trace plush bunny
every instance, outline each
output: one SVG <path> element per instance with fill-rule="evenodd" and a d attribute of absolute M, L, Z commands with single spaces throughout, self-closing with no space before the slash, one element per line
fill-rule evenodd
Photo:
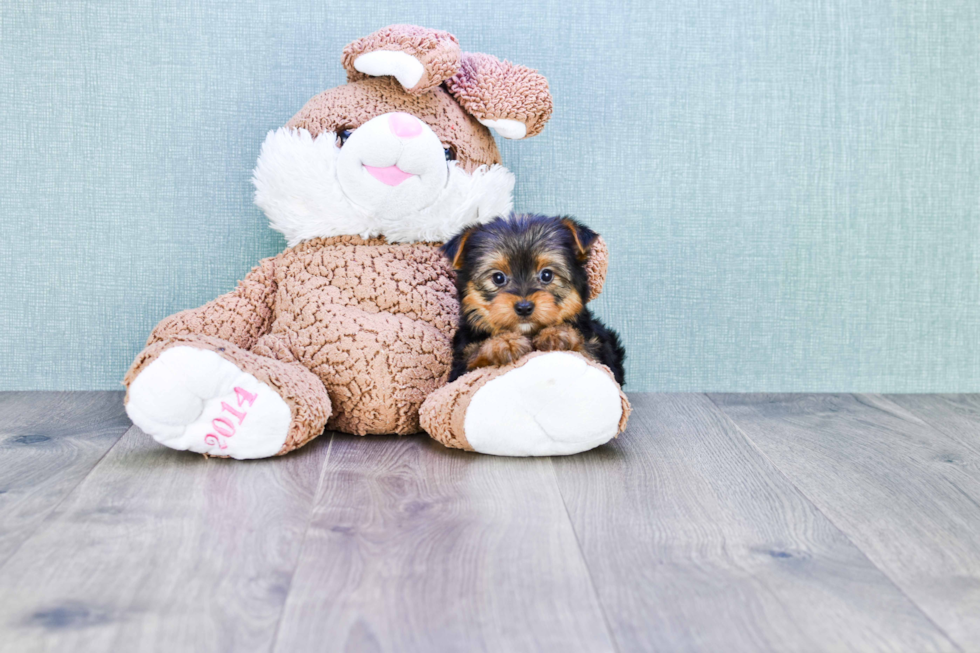
<path fill-rule="evenodd" d="M 396 24 L 348 45 L 342 55 L 349 82 L 313 97 L 284 127 L 267 135 L 255 169 L 256 202 L 290 247 L 256 266 L 234 290 L 203 306 L 172 315 L 157 325 L 126 376 L 126 410 L 135 424 L 167 447 L 241 459 L 279 455 L 301 446 L 328 428 L 354 434 L 411 434 L 423 429 L 446 446 L 512 456 L 570 454 L 603 444 L 624 428 L 630 405 L 607 369 L 573 352 L 534 353 L 507 367 L 477 370 L 446 385 L 459 309 L 451 269 L 437 246 L 463 228 L 509 212 L 514 176 L 504 167 L 490 129 L 509 139 L 538 135 L 552 111 L 547 81 L 535 71 L 487 55 L 461 52 L 455 37 L 445 32 Z M 593 246 L 589 265 L 592 295 L 599 293 L 605 273 L 606 250 L 600 239 Z"/>

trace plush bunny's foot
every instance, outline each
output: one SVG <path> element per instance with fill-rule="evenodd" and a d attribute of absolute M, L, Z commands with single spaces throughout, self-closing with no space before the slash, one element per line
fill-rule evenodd
<path fill-rule="evenodd" d="M 591 449 L 607 442 L 617 435 L 623 411 L 618 385 L 604 371 L 590 365 L 581 357 L 562 352 L 536 357 L 519 367 L 489 382 L 476 392 L 470 401 L 464 425 L 466 438 L 475 451 L 491 454 L 513 456 L 540 456 L 572 454 Z"/>
<path fill-rule="evenodd" d="M 217 338 L 202 336 L 178 336 L 169 340 L 151 345 L 138 356 L 126 379 L 128 387 L 126 410 L 133 422 L 160 443 L 171 448 L 240 459 L 262 458 L 281 454 L 301 446 L 321 433 L 330 414 L 331 405 L 322 381 L 302 366 L 254 354 Z"/>
<path fill-rule="evenodd" d="M 212 351 L 185 346 L 177 346 L 166 350 L 143 370 L 130 386 L 127 413 L 135 424 L 162 444 L 175 449 L 243 459 L 269 457 L 278 453 L 285 442 L 291 420 L 291 409 L 275 390 Z"/>
<path fill-rule="evenodd" d="M 586 451 L 609 441 L 623 429 L 630 409 L 628 402 L 608 370 L 579 354 L 566 352 L 534 353 L 509 366 L 483 369 L 469 373 L 430 396 L 421 410 L 421 423 L 427 432 L 445 445 L 490 454 L 510 456 L 536 456 L 565 455 Z"/>

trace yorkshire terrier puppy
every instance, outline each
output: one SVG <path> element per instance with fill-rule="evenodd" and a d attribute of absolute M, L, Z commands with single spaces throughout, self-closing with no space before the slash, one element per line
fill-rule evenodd
<path fill-rule="evenodd" d="M 453 341 L 454 355 L 449 382 L 479 367 L 504 365 L 515 361 L 531 351 L 577 351 L 608 367 L 620 385 L 624 383 L 624 351 L 617 334 L 594 317 L 585 305 L 588 297 L 588 280 L 585 266 L 597 234 L 571 218 L 513 214 L 508 218 L 498 218 L 486 224 L 468 228 L 441 247 L 455 269 L 460 305 L 460 324 Z"/>

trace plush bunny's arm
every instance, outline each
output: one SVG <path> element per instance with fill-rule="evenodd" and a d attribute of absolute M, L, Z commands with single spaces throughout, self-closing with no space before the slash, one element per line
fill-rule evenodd
<path fill-rule="evenodd" d="M 198 308 L 185 310 L 163 319 L 153 330 L 147 342 L 147 346 L 176 336 L 193 335 L 215 336 L 248 351 L 260 337 L 268 332 L 272 317 L 276 290 L 274 258 L 264 260 L 243 279 L 234 290 Z"/>
<path fill-rule="evenodd" d="M 437 86 L 457 73 L 460 65 L 461 54 L 456 37 L 447 32 L 410 25 L 391 25 L 357 40 L 344 48 L 342 62 L 348 73 L 348 82 L 355 82 L 369 77 L 394 76 L 408 93 L 417 95 Z"/>

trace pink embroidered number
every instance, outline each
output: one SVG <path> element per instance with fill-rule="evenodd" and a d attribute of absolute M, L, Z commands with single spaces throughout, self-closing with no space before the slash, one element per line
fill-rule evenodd
<path fill-rule="evenodd" d="M 257 398 L 257 396 L 240 387 L 235 387 L 234 390 L 237 397 L 239 407 L 243 406 L 246 401 L 250 408 Z"/>
<path fill-rule="evenodd" d="M 212 420 L 212 425 L 219 435 L 229 438 L 234 436 L 236 428 L 227 418 L 219 417 Z M 223 429 L 221 425 L 225 425 Z"/>
<path fill-rule="evenodd" d="M 212 426 L 217 433 L 208 433 L 204 438 L 205 443 L 212 446 L 217 445 L 221 449 L 227 449 L 227 443 L 220 438 L 230 438 L 234 436 L 236 431 L 236 425 L 226 417 L 218 417 L 212 420 Z M 250 392 L 240 387 L 234 387 L 239 409 L 246 406 L 250 408 L 258 398 L 256 394 Z M 245 410 L 239 410 L 225 402 L 221 402 L 221 409 L 237 419 L 239 426 L 243 423 L 248 414 Z"/>
<path fill-rule="evenodd" d="M 241 425 L 244 420 L 246 413 L 237 410 L 226 403 L 222 401 L 221 405 L 222 409 L 226 411 L 234 416 L 238 419 L 238 424 Z"/>
<path fill-rule="evenodd" d="M 204 438 L 205 443 L 211 445 L 218 445 L 220 449 L 226 449 L 227 445 L 219 439 L 217 435 L 211 434 L 207 434 Z"/>

